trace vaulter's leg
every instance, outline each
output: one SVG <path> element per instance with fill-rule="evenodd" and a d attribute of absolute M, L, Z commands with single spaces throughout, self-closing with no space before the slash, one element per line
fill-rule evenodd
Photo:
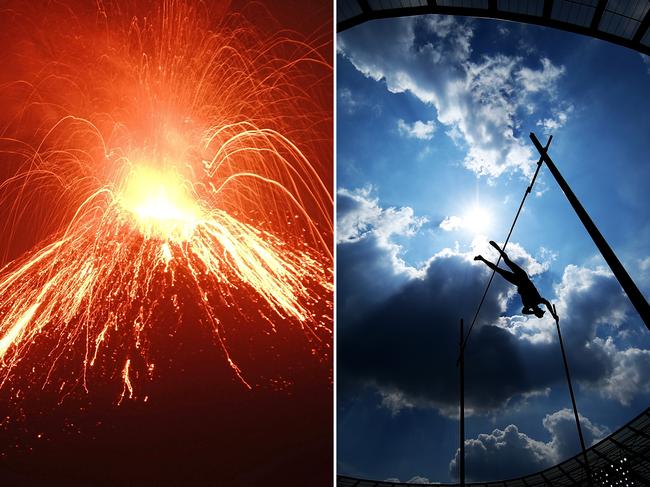
<path fill-rule="evenodd" d="M 514 273 L 505 270 L 500 268 L 491 262 L 488 261 L 480 255 L 475 257 L 475 260 L 480 260 L 485 263 L 488 267 L 499 274 L 505 279 L 509 282 L 514 285 L 518 285 L 519 281 Z"/>
<path fill-rule="evenodd" d="M 505 264 L 512 270 L 514 274 L 518 274 L 522 276 L 526 276 L 527 278 L 527 273 L 519 266 L 511 260 L 510 260 L 508 256 L 494 241 L 488 242 L 498 251 L 502 258 Z"/>

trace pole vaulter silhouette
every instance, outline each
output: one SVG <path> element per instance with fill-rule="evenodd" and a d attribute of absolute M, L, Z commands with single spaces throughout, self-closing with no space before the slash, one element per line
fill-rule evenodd
<path fill-rule="evenodd" d="M 521 298 L 523 306 L 522 313 L 527 315 L 534 314 L 537 318 L 542 318 L 545 312 L 538 306 L 543 303 L 551 313 L 554 319 L 559 320 L 550 302 L 541 296 L 525 271 L 511 260 L 508 256 L 494 241 L 488 242 L 499 252 L 503 260 L 512 271 L 507 271 L 486 260 L 482 255 L 478 255 L 473 259 L 484 262 L 488 267 L 496 272 L 509 282 L 517 287 L 517 290 Z"/>

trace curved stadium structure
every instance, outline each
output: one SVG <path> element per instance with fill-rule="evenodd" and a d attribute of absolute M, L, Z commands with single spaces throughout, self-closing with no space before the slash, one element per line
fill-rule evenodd
<path fill-rule="evenodd" d="M 456 15 L 498 19 L 546 26 L 597 38 L 635 50 L 643 54 L 650 55 L 650 0 L 337 0 L 337 31 L 340 32 L 370 20 L 394 17 L 428 14 Z M 466 486 L 479 487 L 598 486 L 650 486 L 650 407 L 614 433 L 586 450 L 587 458 L 592 475 L 592 482 L 588 481 L 582 453 L 545 470 L 514 479 L 485 482 L 467 482 Z M 361 479 L 338 475 L 337 487 L 382 487 L 420 485 L 416 484 Z M 426 485 L 456 486 L 460 484 L 445 484 L 438 483 Z"/>
<path fill-rule="evenodd" d="M 650 1 L 646 0 L 337 0 L 337 31 L 340 32 L 369 20 L 410 15 L 433 14 L 458 15 L 498 19 L 534 24 L 556 28 L 597 38 L 627 47 L 650 56 Z"/>

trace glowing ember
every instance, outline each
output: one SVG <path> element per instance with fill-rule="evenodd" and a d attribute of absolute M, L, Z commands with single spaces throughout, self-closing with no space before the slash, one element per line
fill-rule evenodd
<path fill-rule="evenodd" d="M 305 87 L 329 78 L 330 68 L 307 43 L 285 36 L 262 38 L 240 16 L 226 17 L 215 27 L 201 2 L 152 2 L 150 12 L 138 12 L 134 5 L 106 7 L 99 1 L 97 12 L 85 12 L 61 29 L 43 12 L 24 13 L 49 27 L 46 44 L 38 36 L 22 45 L 34 57 L 23 78 L 2 90 L 5 98 L 22 101 L 9 119 L 17 135 L 0 138 L 1 154 L 17 168 L 0 187 L 9 237 L 29 224 L 41 232 L 31 237 L 33 248 L 10 261 L 0 272 L 0 388 L 9 386 L 17 398 L 30 381 L 70 391 L 80 384 L 88 391 L 92 376 L 119 378 L 123 387 L 118 399 L 137 398 L 137 380 L 152 377 L 157 357 L 149 356 L 151 337 L 161 319 L 181 324 L 186 305 L 199 312 L 198 322 L 211 328 L 229 366 L 242 383 L 250 387 L 226 344 L 229 325 L 222 320 L 226 312 L 273 329 L 280 324 L 299 326 L 321 349 L 327 349 L 332 324 L 322 306 L 331 311 L 332 275 L 332 198 L 327 186 L 304 150 L 319 157 L 317 126 L 329 123 L 325 110 L 307 96 Z M 66 19 L 70 12 L 63 7 L 60 16 Z M 327 156 L 320 167 L 328 168 Z"/>
<path fill-rule="evenodd" d="M 122 206 L 137 216 L 141 230 L 146 237 L 156 236 L 163 239 L 181 241 L 190 239 L 201 217 L 201 212 L 196 202 L 191 199 L 187 189 L 178 175 L 171 173 L 164 173 L 145 167 L 139 167 L 134 169 L 128 177 L 123 189 L 118 198 Z"/>

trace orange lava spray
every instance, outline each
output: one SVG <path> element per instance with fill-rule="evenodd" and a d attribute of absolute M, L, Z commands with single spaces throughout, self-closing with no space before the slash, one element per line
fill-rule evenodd
<path fill-rule="evenodd" d="M 273 330 L 279 322 L 300 328 L 321 353 L 327 354 L 331 337 L 332 266 L 331 121 L 330 102 L 315 94 L 330 90 L 331 66 L 321 54 L 324 45 L 288 31 L 263 33 L 251 27 L 243 14 L 227 13 L 228 5 L 210 6 L 203 2 L 166 0 L 159 2 L 82 2 L 51 5 L 47 12 L 19 3 L 2 8 L 6 36 L 17 36 L 10 73 L 2 78 L 1 97 L 8 110 L 0 128 L 0 158 L 3 162 L 0 202 L 7 244 L 4 253 L 6 264 L 0 272 L 0 392 L 9 389 L 17 398 L 28 384 L 53 385 L 64 395 L 81 387 L 89 393 L 95 373 L 118 378 L 123 386 L 117 402 L 138 397 L 136 378 L 152 377 L 156 359 L 149 354 L 150 336 L 163 318 L 182 325 L 182 308 L 188 300 L 201 310 L 198 326 L 208 326 L 233 373 L 246 387 L 251 387 L 228 347 L 228 324 L 222 320 L 223 311 L 236 312 Z M 161 316 L 165 309 L 175 310 L 175 316 Z M 33 35 L 19 32 L 28 24 Z M 109 365 L 96 372 L 98 361 Z M 36 364 L 33 355 L 47 359 Z"/>

